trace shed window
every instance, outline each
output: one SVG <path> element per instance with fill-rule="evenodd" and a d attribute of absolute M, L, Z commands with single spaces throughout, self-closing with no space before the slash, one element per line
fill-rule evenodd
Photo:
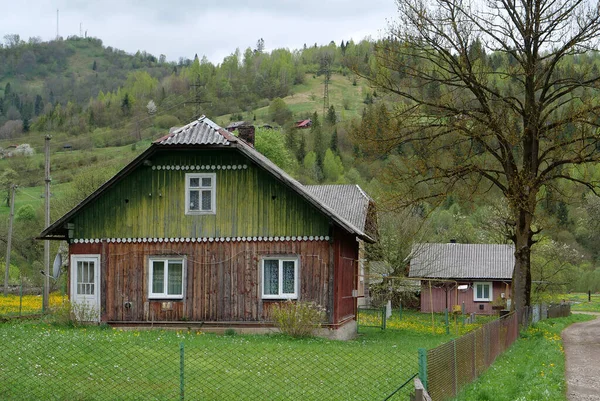
<path fill-rule="evenodd" d="M 265 299 L 298 299 L 298 258 L 264 258 L 261 263 L 262 283 L 262 297 Z"/>
<path fill-rule="evenodd" d="M 216 198 L 216 173 L 200 174 L 191 173 L 185 175 L 186 179 L 185 192 L 186 214 L 216 214 L 216 206 L 215 202 Z"/>
<path fill-rule="evenodd" d="M 474 292 L 474 301 L 493 301 L 492 286 L 492 282 L 475 282 L 473 286 Z"/>
<path fill-rule="evenodd" d="M 149 263 L 149 298 L 154 299 L 179 299 L 183 298 L 183 290 L 185 267 L 184 259 L 180 258 L 150 258 Z"/>

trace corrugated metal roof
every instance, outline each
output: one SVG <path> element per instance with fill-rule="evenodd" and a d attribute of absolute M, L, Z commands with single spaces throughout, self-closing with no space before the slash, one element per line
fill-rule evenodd
<path fill-rule="evenodd" d="M 515 261 L 513 245 L 490 244 L 422 243 L 413 245 L 411 256 L 409 277 L 441 278 L 507 279 L 512 278 Z"/>
<path fill-rule="evenodd" d="M 357 185 L 312 185 L 305 186 L 306 190 L 328 206 L 338 214 L 350 222 L 362 231 L 365 231 L 365 226 L 369 202 L 373 200 Z"/>
<path fill-rule="evenodd" d="M 156 144 L 161 145 L 179 145 L 183 144 L 188 145 L 229 145 L 228 139 L 223 135 L 222 128 L 207 118 L 203 116 L 201 118 L 173 131 L 167 135 L 155 141 Z"/>

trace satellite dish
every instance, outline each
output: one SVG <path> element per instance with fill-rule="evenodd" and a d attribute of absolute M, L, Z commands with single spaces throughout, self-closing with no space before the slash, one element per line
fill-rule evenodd
<path fill-rule="evenodd" d="M 462 291 L 466 291 L 469 287 L 468 285 L 459 285 L 458 288 L 458 290 Z"/>
<path fill-rule="evenodd" d="M 53 273 L 52 275 L 54 279 L 58 279 L 58 278 L 60 274 L 62 263 L 62 257 L 60 252 L 58 252 L 54 260 L 53 267 Z"/>

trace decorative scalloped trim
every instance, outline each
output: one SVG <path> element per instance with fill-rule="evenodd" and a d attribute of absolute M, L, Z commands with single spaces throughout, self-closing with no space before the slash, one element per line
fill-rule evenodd
<path fill-rule="evenodd" d="M 329 241 L 330 237 L 328 236 L 286 236 L 264 237 L 260 237 L 197 237 L 199 238 L 191 237 L 153 238 L 109 238 L 101 239 L 97 238 L 89 239 L 73 239 L 69 242 L 76 244 L 81 243 L 99 243 L 103 242 L 112 243 L 170 243 L 209 242 L 261 242 L 294 241 Z"/>
<path fill-rule="evenodd" d="M 151 170 L 155 170 L 194 171 L 199 171 L 232 170 L 242 170 L 248 168 L 248 164 L 236 164 L 232 165 L 153 165 Z"/>

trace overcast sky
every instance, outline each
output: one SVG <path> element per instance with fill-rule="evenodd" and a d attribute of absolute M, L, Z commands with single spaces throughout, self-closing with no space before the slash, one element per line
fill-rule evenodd
<path fill-rule="evenodd" d="M 176 61 L 181 57 L 192 58 L 197 53 L 201 58 L 204 54 L 213 62 L 217 63 L 237 49 L 254 48 L 259 37 L 264 39 L 266 50 L 285 47 L 291 50 L 300 48 L 305 44 L 326 44 L 333 40 L 339 45 L 340 41 L 352 39 L 358 41 L 368 36 L 376 39 L 383 35 L 387 26 L 387 20 L 394 18 L 396 11 L 394 0 L 303 0 L 299 1 L 279 0 L 181 0 L 177 1 L 155 0 L 0 0 L 2 4 L 0 16 L 0 40 L 7 34 L 19 34 L 24 41 L 33 36 L 39 36 L 45 41 L 56 37 L 57 8 L 59 12 L 59 34 L 64 37 L 80 34 L 80 22 L 84 34 L 102 39 L 105 46 L 112 46 L 134 54 L 138 50 L 144 50 L 156 56 L 164 53 L 169 61 Z"/>

